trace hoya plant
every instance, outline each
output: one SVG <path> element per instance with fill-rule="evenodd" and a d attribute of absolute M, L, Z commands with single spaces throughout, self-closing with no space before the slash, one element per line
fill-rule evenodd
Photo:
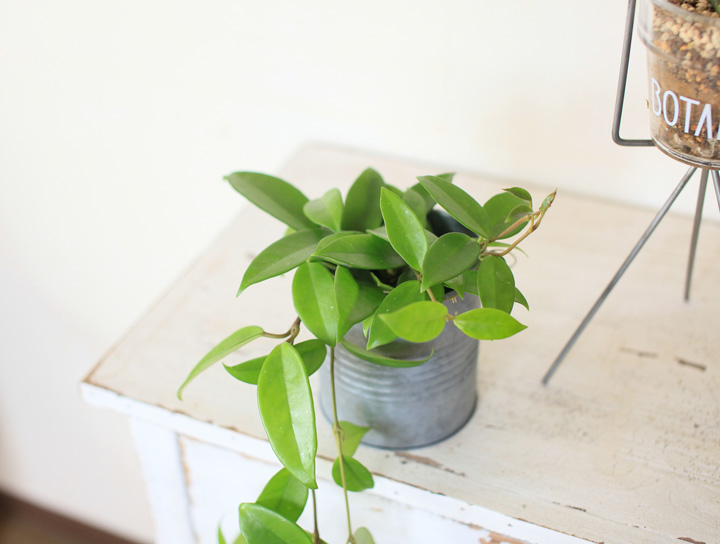
<path fill-rule="evenodd" d="M 400 338 L 412 342 L 430 342 L 447 327 L 453 327 L 478 340 L 504 339 L 526 328 L 510 314 L 515 304 L 529 305 L 517 287 L 506 258 L 542 221 L 555 196 L 551 194 L 534 210 L 531 194 L 521 188 L 507 189 L 481 204 L 453 182 L 453 174 L 418 177 L 418 183 L 403 191 L 386 183 L 374 169 L 366 169 L 353 183 L 344 199 L 336 188 L 311 201 L 298 188 L 276 177 L 252 172 L 235 172 L 226 178 L 234 189 L 258 207 L 287 225 L 286 234 L 255 256 L 242 277 L 238 294 L 265 280 L 294 271 L 291 294 L 297 317 L 284 333 L 269 332 L 256 325 L 246 325 L 223 340 L 197 363 L 177 393 L 181 399 L 183 388 L 201 372 L 243 346 L 259 338 L 277 339 L 277 345 L 265 356 L 224 368 L 236 379 L 256 385 L 259 411 L 269 442 L 283 467 L 269 482 L 255 502 L 239 505 L 240 533 L 238 544 L 321 544 L 318 522 L 308 532 L 296 524 L 310 496 L 317 513 L 315 468 L 317 448 L 316 417 L 309 377 L 324 364 L 329 365 L 333 419 L 332 426 L 337 452 L 331 476 L 344 492 L 347 515 L 348 544 L 368 544 L 374 541 L 366 527 L 353 531 L 347 494 L 373 487 L 373 476 L 354 455 L 368 428 L 338 419 L 335 389 L 335 349 L 339 345 L 370 363 L 399 367 L 419 366 L 428 360 L 394 359 L 375 350 Z M 443 299 L 457 297 L 480 297 L 481 307 L 456 315 L 450 313 Z M 363 347 L 344 341 L 349 329 L 361 325 L 367 342 Z M 301 327 L 305 327 L 315 338 L 296 343 Z"/>

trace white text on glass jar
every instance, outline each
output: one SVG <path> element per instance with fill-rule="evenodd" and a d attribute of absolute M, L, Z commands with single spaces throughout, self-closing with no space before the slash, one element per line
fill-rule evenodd
<path fill-rule="evenodd" d="M 707 139 L 712 139 L 720 134 L 720 124 L 715 132 L 713 132 L 713 123 L 712 106 L 708 102 L 702 106 L 700 101 L 677 94 L 670 90 L 663 91 L 655 78 L 651 78 L 651 101 L 652 111 L 654 115 L 663 117 L 666 124 L 671 127 L 676 126 L 680 120 L 683 125 L 684 133 L 690 133 L 694 128 L 694 136 L 699 137 L 705 130 Z M 699 118 L 696 117 L 701 105 L 702 109 Z M 694 106 L 699 108 L 694 110 Z M 697 121 L 693 122 L 695 117 Z"/>

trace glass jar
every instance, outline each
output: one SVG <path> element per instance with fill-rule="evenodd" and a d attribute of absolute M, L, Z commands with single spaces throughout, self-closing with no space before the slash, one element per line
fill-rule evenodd
<path fill-rule="evenodd" d="M 666 0 L 640 0 L 639 17 L 639 35 L 647 49 L 650 127 L 651 136 L 658 148 L 674 158 L 688 164 L 705 168 L 720 169 L 720 41 L 720 18 L 686 10 Z"/>

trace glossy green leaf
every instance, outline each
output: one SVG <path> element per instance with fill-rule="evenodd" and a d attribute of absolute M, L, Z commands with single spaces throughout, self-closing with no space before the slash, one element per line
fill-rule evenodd
<path fill-rule="evenodd" d="M 330 234 L 326 229 L 307 229 L 290 234 L 275 242 L 262 251 L 251 263 L 244 274 L 238 294 L 251 285 L 290 271 L 309 259 L 315 250 L 317 245 L 320 240 Z"/>
<path fill-rule="evenodd" d="M 317 488 L 315 477 L 315 458 L 317 450 L 317 439 L 314 408 L 311 390 L 304 364 L 296 349 L 285 341 L 273 348 L 264 363 L 258 382 L 257 392 L 260 415 L 270 443 L 280 462 L 304 485 L 309 488 Z"/>
<path fill-rule="evenodd" d="M 523 188 L 517 187 L 513 187 L 511 188 L 507 188 L 503 190 L 509 193 L 522 200 L 530 207 L 532 207 L 532 196 L 528 191 Z"/>
<path fill-rule="evenodd" d="M 339 425 L 342 431 L 341 442 L 341 446 L 342 454 L 348 456 L 353 456 L 355 453 L 363 437 L 370 429 L 370 427 L 359 426 L 346 421 L 340 421 Z"/>
<path fill-rule="evenodd" d="M 321 239 L 318 243 L 315 251 L 319 251 L 323 249 L 328 245 L 337 240 L 345 237 L 361 233 L 354 231 L 343 231 L 331 234 Z"/>
<path fill-rule="evenodd" d="M 430 246 L 422 265 L 422 289 L 424 290 L 431 286 L 447 281 L 458 276 L 473 266 L 480 254 L 480 247 L 476 240 L 462 233 L 452 232 L 443 235 Z"/>
<path fill-rule="evenodd" d="M 390 241 L 388 236 L 386 227 L 384 225 L 377 228 L 368 230 L 367 232 L 375 236 L 388 242 Z"/>
<path fill-rule="evenodd" d="M 481 308 L 468 311 L 455 317 L 453 321 L 456 326 L 468 336 L 481 340 L 495 340 L 507 338 L 523 330 L 527 327 L 519 322 L 511 316 L 503 311 L 492 308 Z"/>
<path fill-rule="evenodd" d="M 312 544 L 312 539 L 295 523 L 284 518 L 280 515 L 265 507 L 252 503 L 244 503 L 239 506 L 239 520 L 241 533 L 248 544 Z"/>
<path fill-rule="evenodd" d="M 357 178 L 349 190 L 347 194 L 341 229 L 363 231 L 381 226 L 382 220 L 379 205 L 381 188 L 385 185 L 379 173 L 369 167 Z"/>
<path fill-rule="evenodd" d="M 247 544 L 247 542 L 243 536 L 242 534 L 239 534 L 235 540 L 234 539 L 233 544 Z"/>
<path fill-rule="evenodd" d="M 428 301 L 422 301 L 411 304 L 391 313 L 379 315 L 380 319 L 396 334 L 400 337 L 411 342 L 425 342 L 435 338 L 443 331 L 445 324 L 445 317 L 448 312 L 447 307 L 440 302 Z"/>
<path fill-rule="evenodd" d="M 512 216 L 518 213 L 527 213 L 532 211 L 527 202 L 508 192 L 504 192 L 493 196 L 483 206 L 491 221 L 491 225 L 490 238 L 496 238 L 503 234 L 499 239 L 511 237 L 519 233 L 524 227 L 527 222 L 522 223 L 511 231 L 505 233 L 504 231 L 513 225 L 515 221 Z"/>
<path fill-rule="evenodd" d="M 217 536 L 218 542 L 218 544 L 227 544 L 224 536 L 222 532 L 222 530 L 220 526 L 218 526 Z"/>
<path fill-rule="evenodd" d="M 307 202 L 304 206 L 303 211 L 308 218 L 315 223 L 326 227 L 336 232 L 341 230 L 343 211 L 343 204 L 341 195 L 339 189 L 331 189 L 320 198 Z"/>
<path fill-rule="evenodd" d="M 357 492 L 372 488 L 374 485 L 374 481 L 372 475 L 368 469 L 358 461 L 352 457 L 344 455 L 342 457 L 344 466 L 345 480 L 348 491 Z M 336 458 L 332 468 L 332 476 L 335 483 L 341 487 L 343 486 L 340 462 L 340 458 Z"/>
<path fill-rule="evenodd" d="M 359 527 L 355 532 L 354 536 L 356 544 L 376 544 L 369 530 L 364 527 Z"/>
<path fill-rule="evenodd" d="M 465 282 L 464 277 L 462 274 L 445 282 L 446 286 L 457 294 L 460 298 L 464 298 L 465 292 Z"/>
<path fill-rule="evenodd" d="M 463 273 L 464 287 L 465 292 L 473 295 L 478 296 L 477 277 L 477 270 L 470 270 Z"/>
<path fill-rule="evenodd" d="M 491 221 L 482 206 L 463 190 L 442 178 L 438 176 L 422 176 L 417 178 L 430 194 L 447 212 L 464 226 L 477 234 L 487 238 L 491 228 Z"/>
<path fill-rule="evenodd" d="M 421 365 L 428 361 L 433 355 L 432 351 L 426 358 L 419 360 L 399 359 L 380 354 L 375 351 L 367 350 L 347 341 L 343 340 L 342 345 L 348 352 L 366 361 L 383 366 L 398 368 L 408 368 Z"/>
<path fill-rule="evenodd" d="M 477 277 L 477 281 L 479 294 L 483 307 L 488 308 L 495 308 L 504 312 L 510 313 L 514 304 L 515 298 L 515 284 L 514 277 L 510 268 L 502 257 L 494 256 L 486 256 L 481 262 L 478 268 Z"/>
<path fill-rule="evenodd" d="M 306 505 L 309 493 L 308 488 L 306 487 L 286 469 L 282 468 L 267 483 L 256 501 L 256 504 L 263 506 L 275 512 L 284 518 L 294 522 L 298 520 Z"/>
<path fill-rule="evenodd" d="M 339 321 L 338 320 L 337 340 L 341 340 L 352 326 L 362 321 L 375 312 L 384 298 L 383 292 L 379 287 L 362 282 L 358 282 L 347 268 L 338 265 L 335 272 L 335 281 L 334 285 L 337 304 Z"/>
<path fill-rule="evenodd" d="M 318 370 L 325 360 L 327 351 L 325 344 L 319 340 L 313 339 L 296 344 L 295 347 L 301 357 L 306 368 L 306 371 L 309 377 Z M 267 356 L 261 356 L 233 366 L 224 365 L 225 369 L 234 377 L 240 381 L 253 385 L 257 385 L 262 366 Z"/>
<path fill-rule="evenodd" d="M 422 224 L 413 210 L 398 196 L 384 188 L 381 192 L 380 202 L 382 214 L 390 243 L 400 256 L 415 270 L 419 270 L 428 249 L 428 241 Z"/>
<path fill-rule="evenodd" d="M 415 281 L 409 281 L 399 285 L 388 294 L 375 313 L 376 317 L 380 315 L 391 313 L 411 303 L 422 301 L 427 299 L 427 295 L 421 292 L 419 282 Z M 398 337 L 381 319 L 374 318 L 368 332 L 368 351 L 393 341 Z"/>
<path fill-rule="evenodd" d="M 529 304 L 528 302 L 522 293 L 521 293 L 517 287 L 515 289 L 515 297 L 514 301 L 519 304 L 523 306 L 528 310 L 531 308 L 529 308 Z"/>
<path fill-rule="evenodd" d="M 397 253 L 389 243 L 371 234 L 357 234 L 340 238 L 317 250 L 313 255 L 332 263 L 357 268 L 371 270 L 380 270 L 396 268 L 405 265 L 405 261 Z"/>
<path fill-rule="evenodd" d="M 417 191 L 413 189 L 408 189 L 402 196 L 403 200 L 416 215 L 420 221 L 423 227 L 427 228 L 428 223 L 427 220 L 427 212 L 428 210 L 426 202 L 423 196 Z M 434 201 L 432 201 L 433 205 Z"/>
<path fill-rule="evenodd" d="M 436 202 L 423 186 L 419 182 L 411 187 L 408 191 L 412 191 L 416 193 L 423 198 L 424 204 L 424 215 L 426 216 L 429 211 L 435 206 Z"/>
<path fill-rule="evenodd" d="M 236 331 L 222 341 L 206 354 L 196 365 L 180 387 L 177 392 L 177 397 L 182 401 L 182 393 L 185 387 L 199 374 L 223 358 L 232 353 L 244 345 L 262 336 L 264 332 L 262 328 L 257 326 L 247 326 Z"/>
<path fill-rule="evenodd" d="M 332 273 L 323 265 L 319 263 L 304 263 L 297 270 L 294 277 L 292 287 L 292 295 L 295 308 L 304 325 L 319 339 L 331 346 L 336 345 L 339 318 L 334 288 L 334 279 Z"/>
<path fill-rule="evenodd" d="M 288 225 L 298 230 L 316 227 L 314 223 L 305 216 L 303 208 L 308 199 L 301 191 L 283 180 L 269 175 L 251 172 L 237 172 L 225 177 L 234 189 L 258 207 Z"/>

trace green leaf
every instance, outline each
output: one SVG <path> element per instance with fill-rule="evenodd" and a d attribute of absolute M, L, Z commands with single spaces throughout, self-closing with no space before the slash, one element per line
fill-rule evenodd
<path fill-rule="evenodd" d="M 223 534 L 220 526 L 218 526 L 217 536 L 218 542 L 218 544 L 227 544 Z"/>
<path fill-rule="evenodd" d="M 317 488 L 315 477 L 315 458 L 317 450 L 317 439 L 314 408 L 311 390 L 304 364 L 296 349 L 286 342 L 282 342 L 271 351 L 264 364 L 258 382 L 258 403 L 262 422 L 273 450 L 280 461 L 294 476 L 308 488 Z"/>
<path fill-rule="evenodd" d="M 513 335 L 528 327 L 520 323 L 511 316 L 503 311 L 492 308 L 481 308 L 466 312 L 455 317 L 453 321 L 456 326 L 468 336 L 481 340 L 492 340 L 503 339 Z"/>
<path fill-rule="evenodd" d="M 398 336 L 411 342 L 425 342 L 435 338 L 443 331 L 445 324 L 445 317 L 448 311 L 445 305 L 439 302 L 429 301 L 422 301 L 411 304 L 391 313 L 378 316 Z"/>
<path fill-rule="evenodd" d="M 427 219 L 427 213 L 428 211 L 425 199 L 419 192 L 411 188 L 406 191 L 402 196 L 403 200 L 416 215 L 425 229 L 428 224 Z M 433 200 L 431 204 L 435 204 Z M 426 190 L 424 194 L 427 194 Z"/>
<path fill-rule="evenodd" d="M 554 191 L 554 192 L 547 196 L 544 200 L 540 207 L 540 208 L 543 212 L 548 210 L 554 201 L 556 195 L 556 191 Z"/>
<path fill-rule="evenodd" d="M 530 310 L 528 301 L 526 299 L 516 286 L 515 291 L 515 296 L 514 301 L 519 304 L 523 306 L 528 310 Z"/>
<path fill-rule="evenodd" d="M 315 251 L 319 251 L 323 249 L 328 245 L 336 240 L 349 236 L 362 233 L 352 231 L 343 231 L 331 234 L 321 239 L 318 243 Z"/>
<path fill-rule="evenodd" d="M 369 530 L 364 527 L 361 527 L 356 530 L 354 536 L 356 544 L 376 544 Z"/>
<path fill-rule="evenodd" d="M 390 242 L 387 232 L 387 230 L 385 226 L 384 225 L 377 228 L 368 230 L 368 233 L 373 235 L 388 242 Z"/>
<path fill-rule="evenodd" d="M 290 184 L 278 178 L 264 174 L 251 172 L 237 172 L 225 177 L 234 189 L 258 207 L 288 225 L 298 230 L 316 227 L 304 214 L 303 208 L 308 199 L 303 193 Z"/>
<path fill-rule="evenodd" d="M 389 293 L 380 305 L 374 315 L 377 316 L 393 312 L 412 303 L 422 301 L 427 299 L 427 295 L 421 292 L 419 282 L 415 281 L 409 281 L 399 285 Z M 384 322 L 379 319 L 373 319 L 368 334 L 368 350 L 390 343 L 398 337 Z"/>
<path fill-rule="evenodd" d="M 239 518 L 241 533 L 248 544 L 312 544 L 312 539 L 295 523 L 286 519 L 269 509 L 253 503 L 244 503 L 239 506 Z"/>
<path fill-rule="evenodd" d="M 384 294 L 381 289 L 374 285 L 356 281 L 351 272 L 346 267 L 338 266 L 335 272 L 335 281 L 334 285 L 339 317 L 337 336 L 338 341 L 342 340 L 351 327 L 374 313 L 384 298 Z"/>
<path fill-rule="evenodd" d="M 325 345 L 321 340 L 313 339 L 296 344 L 295 347 L 301 357 L 306 368 L 309 377 L 316 372 L 324 362 L 327 350 Z M 253 385 L 257 385 L 262 366 L 267 356 L 261 356 L 233 366 L 224 365 L 225 368 L 232 376 L 240 381 Z"/>
<path fill-rule="evenodd" d="M 483 307 L 488 308 L 495 308 L 504 312 L 510 313 L 514 304 L 515 296 L 515 284 L 514 277 L 510 268 L 502 257 L 494 256 L 486 256 L 480 263 L 477 274 L 477 282 L 479 294 Z"/>
<path fill-rule="evenodd" d="M 442 178 L 438 176 L 422 176 L 417 178 L 438 204 L 444 208 L 447 212 L 464 226 L 477 234 L 487 238 L 491 227 L 491 221 L 482 206 L 463 190 Z"/>
<path fill-rule="evenodd" d="M 390 243 L 400 256 L 415 270 L 419 270 L 424 257 L 428 249 L 428 242 L 423 225 L 409 206 L 399 197 L 385 188 L 381 192 L 380 206 L 385 225 Z"/>
<path fill-rule="evenodd" d="M 371 270 L 381 270 L 395 268 L 405 265 L 405 261 L 396 252 L 389 243 L 371 234 L 357 234 L 343 237 L 334 241 L 323 248 L 315 251 L 314 256 L 332 263 L 350 267 Z"/>
<path fill-rule="evenodd" d="M 363 437 L 370 429 L 370 427 L 359 426 L 346 421 L 340 421 L 339 425 L 342 431 L 341 446 L 342 454 L 350 457 L 354 455 Z"/>
<path fill-rule="evenodd" d="M 236 539 L 235 539 L 233 544 L 247 544 L 247 542 L 243 536 L 242 534 L 239 534 Z"/>
<path fill-rule="evenodd" d="M 330 234 L 326 229 L 307 229 L 290 234 L 273 243 L 261 252 L 250 264 L 243 277 L 238 295 L 249 286 L 292 270 L 310 258 L 315 250 L 319 241 Z"/>
<path fill-rule="evenodd" d="M 464 277 L 462 274 L 445 282 L 445 285 L 449 287 L 453 291 L 455 291 L 460 298 L 464 298 L 465 290 L 465 282 Z"/>
<path fill-rule="evenodd" d="M 368 168 L 358 177 L 349 190 L 346 199 L 345 208 L 342 220 L 342 229 L 363 231 L 381 226 L 382 220 L 379 204 L 381 188 L 384 184 L 382 177 L 375 170 Z"/>
<path fill-rule="evenodd" d="M 480 253 L 480 247 L 476 240 L 462 233 L 452 232 L 443 235 L 430 246 L 422 265 L 422 289 L 424 290 L 431 286 L 447 281 L 460 275 L 474 265 Z"/>
<path fill-rule="evenodd" d="M 316 224 L 324 226 L 336 232 L 341 230 L 341 225 L 343 213 L 343 204 L 341 195 L 339 189 L 332 189 L 327 192 L 321 198 L 309 201 L 304 206 L 303 210 L 305 215 Z"/>
<path fill-rule="evenodd" d="M 478 296 L 477 277 L 477 270 L 470 270 L 463 273 L 464 287 L 464 291 L 473 295 Z"/>
<path fill-rule="evenodd" d="M 519 213 L 529 213 L 533 211 L 527 204 L 527 202 L 508 192 L 504 192 L 496 195 L 491 198 L 484 204 L 484 208 L 488 215 L 492 224 L 490 235 L 491 238 L 498 238 L 507 228 L 511 227 L 516 220 L 513 216 Z M 517 234 L 523 229 L 527 222 L 526 221 L 498 239 L 503 239 L 511 237 Z"/>
<path fill-rule="evenodd" d="M 319 339 L 331 346 L 336 345 L 339 318 L 334 288 L 334 277 L 325 266 L 319 263 L 304 263 L 297 270 L 294 277 L 292 287 L 292 295 L 295 308 L 304 325 Z"/>
<path fill-rule="evenodd" d="M 434 199 L 419 182 L 411 187 L 408 191 L 412 191 L 416 193 L 423 198 L 424 204 L 424 215 L 426 216 L 429 211 L 434 207 L 436 203 Z"/>
<path fill-rule="evenodd" d="M 374 487 L 374 481 L 372 475 L 368 469 L 353 457 L 342 455 L 342 461 L 344 465 L 345 480 L 348 491 L 358 492 Z M 336 458 L 332 468 L 332 477 L 336 484 L 343 487 L 340 463 L 340 458 Z"/>
<path fill-rule="evenodd" d="M 258 498 L 256 504 L 263 506 L 273 511 L 288 520 L 294 522 L 298 520 L 304 509 L 307 502 L 309 492 L 307 487 L 306 487 L 286 469 L 283 468 L 273 476 L 265 486 Z"/>
<path fill-rule="evenodd" d="M 222 341 L 206 354 L 195 366 L 178 390 L 177 395 L 178 399 L 182 400 L 182 393 L 185 387 L 199 374 L 221 359 L 232 353 L 244 345 L 262 336 L 264 332 L 262 328 L 257 326 L 248 326 L 236 331 Z"/>
<path fill-rule="evenodd" d="M 532 207 L 532 196 L 528 191 L 523 188 L 517 187 L 510 188 L 502 189 L 505 191 L 526 202 L 529 207 Z"/>
<path fill-rule="evenodd" d="M 386 356 L 373 351 L 364 349 L 347 341 L 343 340 L 341 344 L 348 352 L 366 361 L 383 366 L 398 368 L 408 368 L 421 365 L 428 361 L 433 356 L 433 350 L 426 358 L 419 360 L 398 359 Z"/>

